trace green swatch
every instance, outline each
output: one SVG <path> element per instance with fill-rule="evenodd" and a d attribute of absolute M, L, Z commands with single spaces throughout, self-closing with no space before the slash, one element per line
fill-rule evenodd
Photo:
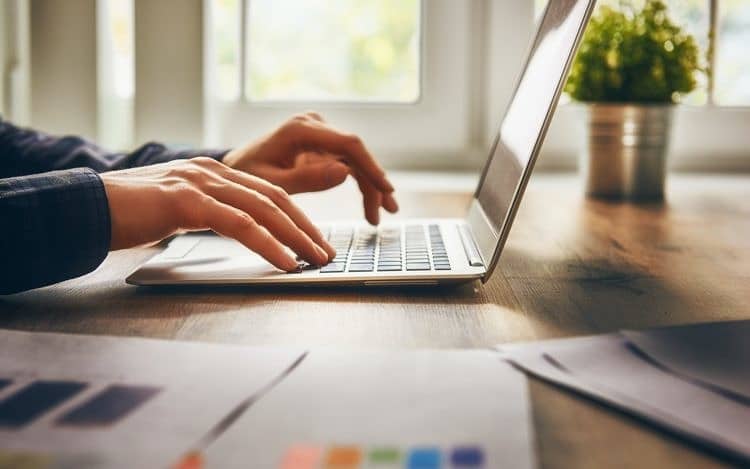
<path fill-rule="evenodd" d="M 378 448 L 372 449 L 369 453 L 369 458 L 371 463 L 380 464 L 392 464 L 397 463 L 401 460 L 401 455 L 398 449 L 394 448 Z"/>

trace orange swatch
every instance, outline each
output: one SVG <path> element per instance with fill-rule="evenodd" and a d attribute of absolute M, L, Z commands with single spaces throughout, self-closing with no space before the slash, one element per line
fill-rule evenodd
<path fill-rule="evenodd" d="M 354 469 L 359 468 L 362 460 L 362 453 L 359 447 L 353 446 L 340 446 L 338 447 L 333 447 L 328 451 L 325 462 L 325 469 Z"/>

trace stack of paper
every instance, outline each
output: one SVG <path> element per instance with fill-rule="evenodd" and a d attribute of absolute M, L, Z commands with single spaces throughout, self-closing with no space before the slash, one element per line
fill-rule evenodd
<path fill-rule="evenodd" d="M 705 447 L 746 463 L 750 463 L 750 353 L 750 321 L 742 321 L 672 327 L 645 331 L 625 331 L 608 335 L 499 346 L 498 348 L 507 360 L 521 369 L 544 380 L 569 388 L 589 397 L 618 408 Z"/>

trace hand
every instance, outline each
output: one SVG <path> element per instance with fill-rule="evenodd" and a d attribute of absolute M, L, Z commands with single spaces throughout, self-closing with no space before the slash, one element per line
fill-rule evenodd
<path fill-rule="evenodd" d="M 393 195 L 393 187 L 387 179 L 383 170 L 356 135 L 342 132 L 327 124 L 320 115 L 310 112 L 292 118 L 272 133 L 256 142 L 231 151 L 223 158 L 223 162 L 229 166 L 263 178 L 283 188 L 289 193 L 295 193 L 325 190 L 341 184 L 350 173 L 356 180 L 362 193 L 366 219 L 375 226 L 379 223 L 381 206 L 393 214 L 399 209 Z"/>
<path fill-rule="evenodd" d="M 101 174 L 109 203 L 111 222 L 111 249 L 122 249 L 158 241 L 181 230 L 192 231 L 210 229 L 220 234 L 237 240 L 282 270 L 291 271 L 297 269 L 298 263 L 285 247 L 289 248 L 309 263 L 322 265 L 335 256 L 335 251 L 322 234 L 292 201 L 284 190 L 260 178 L 230 168 L 210 158 L 203 157 L 190 160 L 178 160 L 163 164 Z"/>

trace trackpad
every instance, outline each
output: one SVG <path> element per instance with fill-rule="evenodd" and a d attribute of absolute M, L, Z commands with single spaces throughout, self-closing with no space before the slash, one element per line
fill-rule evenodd
<path fill-rule="evenodd" d="M 237 241 L 209 234 L 181 236 L 175 239 L 165 251 L 148 262 L 136 275 L 140 281 L 156 280 L 193 281 L 237 280 L 283 274 L 259 255 L 251 251 Z"/>

